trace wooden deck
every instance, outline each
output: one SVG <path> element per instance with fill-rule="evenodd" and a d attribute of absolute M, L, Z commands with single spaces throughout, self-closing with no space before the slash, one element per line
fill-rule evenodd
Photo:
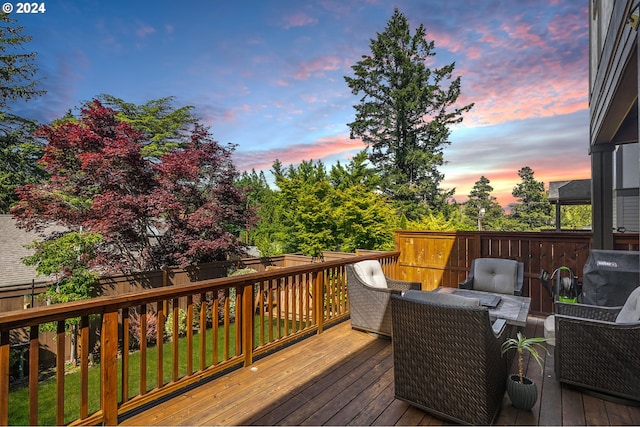
<path fill-rule="evenodd" d="M 376 338 L 368 334 L 352 330 L 348 320 L 319 335 L 311 337 L 257 361 L 250 367 L 239 369 L 180 394 L 120 420 L 122 425 L 440 425 L 448 423 L 394 398 L 392 345 L 389 340 Z M 512 407 L 506 394 L 496 425 L 640 425 L 640 408 L 602 400 L 558 383 L 553 372 L 553 356 L 546 356 L 544 374 L 533 361 L 527 366 L 527 375 L 536 380 L 541 396 L 532 412 L 519 411 Z M 532 336 L 542 336 L 542 318 L 529 317 L 526 334 Z"/>

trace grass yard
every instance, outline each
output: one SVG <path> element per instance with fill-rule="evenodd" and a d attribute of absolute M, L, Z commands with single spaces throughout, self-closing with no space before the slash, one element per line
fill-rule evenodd
<path fill-rule="evenodd" d="M 38 391 L 38 425 L 55 425 L 56 391 L 55 377 L 39 382 Z M 77 419 L 80 415 L 80 370 L 72 370 L 65 375 L 65 424 Z M 9 393 L 9 425 L 29 425 L 29 390 L 27 386 Z M 100 406 L 100 366 L 97 364 L 89 368 L 89 414 L 98 410 Z M 139 393 L 140 385 L 140 352 L 136 351 L 129 354 L 129 396 L 134 396 Z M 147 353 L 147 391 L 157 387 L 157 347 L 149 347 Z M 163 385 L 171 381 L 172 371 L 172 342 L 165 342 L 163 346 Z M 187 370 L 187 352 L 186 337 L 180 337 L 179 342 L 179 377 L 185 376 Z M 193 344 L 193 369 L 197 370 L 200 365 L 200 339 L 199 335 L 194 335 Z M 224 356 L 224 326 L 218 326 L 218 361 Z M 211 329 L 206 329 L 206 359 L 207 365 L 211 364 L 212 352 L 211 340 L 212 336 Z M 231 323 L 229 331 L 229 357 L 233 357 L 235 353 L 235 323 Z M 259 317 L 256 317 L 254 324 L 255 336 L 259 337 Z M 265 321 L 265 337 L 268 337 L 268 321 Z M 284 321 L 281 321 L 280 330 L 284 336 Z M 289 330 L 294 326 L 294 321 L 289 321 Z M 122 360 L 118 360 L 118 371 L 120 372 Z M 273 319 L 274 330 L 277 320 Z"/>

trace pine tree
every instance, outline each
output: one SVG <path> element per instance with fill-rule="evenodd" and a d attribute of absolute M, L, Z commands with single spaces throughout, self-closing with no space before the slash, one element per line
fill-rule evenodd
<path fill-rule="evenodd" d="M 496 198 L 490 195 L 494 188 L 490 185 L 490 180 L 482 175 L 479 180 L 475 182 L 473 187 L 469 194 L 469 199 L 464 205 L 464 214 L 471 222 L 475 222 L 481 216 L 479 224 L 481 224 L 483 229 L 488 230 L 495 230 L 495 224 L 504 214 L 504 210 L 498 203 Z M 484 209 L 483 213 L 480 212 Z"/>
<path fill-rule="evenodd" d="M 16 25 L 16 21 L 12 19 L 6 14 L 0 12 L 0 117 L 4 121 L 3 114 L 10 106 L 10 101 L 15 101 L 21 99 L 27 101 L 41 95 L 45 92 L 37 87 L 39 82 L 35 78 L 38 69 L 35 64 L 36 52 L 24 52 L 23 45 L 31 40 L 31 37 L 22 34 L 24 27 Z"/>
<path fill-rule="evenodd" d="M 32 136 L 37 126 L 35 121 L 12 114 L 11 108 L 17 100 L 28 101 L 46 92 L 38 88 L 39 82 L 36 78 L 37 68 L 35 62 L 37 53 L 25 51 L 24 45 L 30 41 L 31 37 L 22 34 L 24 29 L 6 14 L 0 12 L 0 213 L 7 213 L 9 209 L 18 199 L 14 191 L 20 185 L 37 182 L 47 176 L 37 163 L 42 155 L 43 143 Z"/>
<path fill-rule="evenodd" d="M 535 180 L 534 176 L 534 172 L 529 166 L 525 166 L 518 171 L 518 175 L 522 181 L 514 187 L 512 194 L 519 201 L 512 205 L 511 218 L 519 223 L 524 230 L 537 231 L 545 227 L 550 227 L 552 224 L 552 207 L 548 199 L 548 195 L 545 191 L 544 186 L 544 182 Z"/>

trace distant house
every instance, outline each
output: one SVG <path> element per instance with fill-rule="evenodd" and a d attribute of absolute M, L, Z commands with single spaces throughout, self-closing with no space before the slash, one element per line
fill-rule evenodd
<path fill-rule="evenodd" d="M 11 298 L 14 302 L 11 307 L 5 307 L 0 303 L 0 307 L 3 311 L 11 309 L 19 309 L 31 304 L 30 299 L 32 287 L 36 289 L 36 293 L 50 282 L 50 277 L 38 277 L 35 268 L 24 265 L 21 261 L 22 257 L 32 255 L 33 251 L 26 248 L 28 244 L 39 239 L 38 235 L 18 228 L 14 219 L 9 215 L 0 215 L 0 299 Z M 22 306 L 15 306 L 15 295 L 24 295 L 24 301 Z"/>
<path fill-rule="evenodd" d="M 549 183 L 548 197 L 550 202 L 555 205 L 556 211 L 556 230 L 561 230 L 561 206 L 574 205 L 591 205 L 591 179 L 582 179 L 580 180 L 554 181 Z"/>
<path fill-rule="evenodd" d="M 640 182 L 640 151 L 638 147 L 638 81 L 639 60 L 638 49 L 638 28 L 640 21 L 640 0 L 607 1 L 599 0 L 589 0 L 590 15 L 590 80 L 589 84 L 590 134 L 590 152 L 592 168 L 592 187 L 593 247 L 597 249 L 613 249 L 613 231 L 620 227 L 636 232 L 640 230 L 639 220 L 640 204 L 639 192 Z"/>

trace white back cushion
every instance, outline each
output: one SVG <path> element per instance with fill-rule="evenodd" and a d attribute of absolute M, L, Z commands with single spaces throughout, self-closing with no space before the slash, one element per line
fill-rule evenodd
<path fill-rule="evenodd" d="M 377 260 L 367 260 L 356 263 L 353 265 L 355 273 L 358 275 L 363 282 L 370 286 L 380 288 L 387 288 L 387 282 L 380 264 Z"/>
<path fill-rule="evenodd" d="M 637 287 L 629 296 L 626 301 L 623 307 L 619 313 L 616 319 L 616 323 L 629 323 L 636 322 L 640 321 L 640 287 Z"/>

